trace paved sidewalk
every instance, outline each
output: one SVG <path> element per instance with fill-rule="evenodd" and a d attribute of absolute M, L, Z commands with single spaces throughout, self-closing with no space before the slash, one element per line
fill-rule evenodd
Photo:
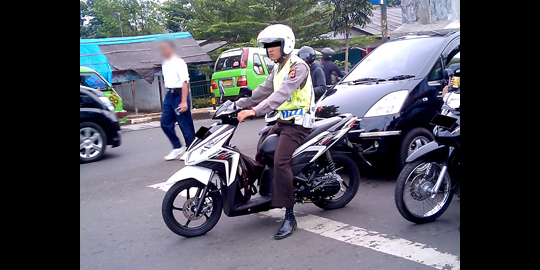
<path fill-rule="evenodd" d="M 128 118 L 125 124 L 122 124 L 122 126 L 130 125 L 134 124 L 147 123 L 155 121 L 160 121 L 161 117 L 161 112 L 156 113 L 150 113 L 135 115 L 129 113 Z M 210 119 L 212 115 L 215 111 L 212 107 L 206 108 L 193 109 L 191 112 L 194 120 L 206 119 Z"/>
<path fill-rule="evenodd" d="M 154 128 L 160 128 L 160 121 L 154 121 L 150 122 L 137 124 L 121 125 L 121 130 L 123 133 L 126 132 L 142 130 Z"/>

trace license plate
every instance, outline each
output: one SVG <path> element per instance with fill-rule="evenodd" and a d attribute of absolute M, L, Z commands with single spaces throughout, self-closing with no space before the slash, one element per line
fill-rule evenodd
<path fill-rule="evenodd" d="M 227 87 L 227 86 L 231 87 L 229 86 L 233 86 L 233 80 L 231 79 L 227 79 L 225 80 L 220 80 L 223 82 L 223 86 Z"/>

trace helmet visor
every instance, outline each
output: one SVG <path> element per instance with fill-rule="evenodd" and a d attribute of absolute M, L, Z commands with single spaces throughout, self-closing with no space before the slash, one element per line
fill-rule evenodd
<path fill-rule="evenodd" d="M 306 60 L 309 59 L 311 54 L 309 53 L 298 53 L 298 56 L 301 58 Z"/>

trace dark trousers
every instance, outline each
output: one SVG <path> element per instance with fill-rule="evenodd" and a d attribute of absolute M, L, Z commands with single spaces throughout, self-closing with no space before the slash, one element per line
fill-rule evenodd
<path fill-rule="evenodd" d="M 174 110 L 178 107 L 181 101 L 181 93 L 176 96 L 167 91 L 163 104 L 161 120 L 161 127 L 164 132 L 171 142 L 174 148 L 181 148 L 181 143 L 179 139 L 176 135 L 174 130 L 175 124 L 177 121 L 184 138 L 187 148 L 191 144 L 195 137 L 195 133 L 193 121 L 191 113 L 189 109 L 191 102 L 188 94 L 188 110 L 184 112 L 177 115 Z"/>
<path fill-rule="evenodd" d="M 276 207 L 284 207 L 289 208 L 294 206 L 293 172 L 291 166 L 292 155 L 301 142 L 312 130 L 299 125 L 295 125 L 292 121 L 287 121 L 278 119 L 276 124 L 270 130 L 267 135 L 268 136 L 272 134 L 279 134 L 279 138 L 274 157 L 274 171 L 273 188 L 272 205 Z M 262 154 L 258 151 L 256 155 L 256 160 L 261 161 L 260 155 Z"/>

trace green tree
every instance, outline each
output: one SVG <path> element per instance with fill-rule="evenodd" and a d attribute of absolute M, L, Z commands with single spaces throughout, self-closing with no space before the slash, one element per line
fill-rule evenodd
<path fill-rule="evenodd" d="M 297 47 L 304 45 L 316 45 L 325 46 L 336 42 L 320 35 L 330 32 L 330 15 L 333 9 L 327 2 L 315 0 L 286 0 L 282 1 L 270 0 L 191 0 L 189 6 L 191 10 L 192 19 L 186 23 L 187 29 L 193 34 L 196 39 L 223 40 L 228 41 L 230 47 L 237 43 L 245 43 L 256 39 L 259 32 L 270 24 L 281 23 L 291 26 L 297 39 Z"/>
<path fill-rule="evenodd" d="M 181 32 L 186 30 L 186 25 L 193 17 L 190 1 L 186 0 L 170 0 L 163 3 L 162 10 L 164 14 L 165 20 L 165 28 L 172 32 Z"/>
<path fill-rule="evenodd" d="M 107 37 L 130 36 L 164 33 L 165 23 L 165 19 L 162 12 L 160 12 L 160 3 L 154 0 L 94 0 L 93 10 L 97 19 L 103 23 L 99 29 L 99 33 Z"/>
<path fill-rule="evenodd" d="M 345 58 L 345 62 L 348 62 L 349 46 L 349 38 L 352 27 L 358 25 L 362 27 L 371 22 L 370 17 L 372 14 L 373 6 L 369 0 L 328 0 L 334 7 L 334 11 L 332 12 L 330 28 L 337 33 L 341 33 L 345 35 L 345 45 L 346 49 Z M 345 71 L 348 72 L 348 66 L 345 66 Z"/>
<path fill-rule="evenodd" d="M 96 14 L 94 10 L 94 0 L 87 0 L 85 1 L 80 1 L 80 38 L 101 38 L 106 37 L 101 30 L 103 23 L 100 19 L 96 17 Z"/>

